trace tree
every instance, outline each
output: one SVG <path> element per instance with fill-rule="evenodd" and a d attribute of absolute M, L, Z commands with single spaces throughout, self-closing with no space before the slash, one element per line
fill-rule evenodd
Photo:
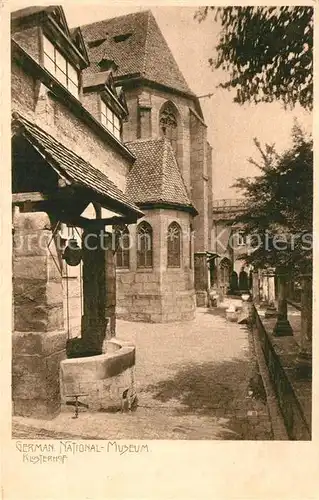
<path fill-rule="evenodd" d="M 239 178 L 233 186 L 243 191 L 244 198 L 243 211 L 237 216 L 234 222 L 241 225 L 244 233 L 248 236 L 250 250 L 241 256 L 249 263 L 253 264 L 256 268 L 282 266 L 290 269 L 297 273 L 311 270 L 312 250 L 313 180 L 313 143 L 311 138 L 307 138 L 296 123 L 292 129 L 293 143 L 292 147 L 281 155 L 277 154 L 273 145 L 268 145 L 263 149 L 257 139 L 253 140 L 261 156 L 261 163 L 249 158 L 249 161 L 260 169 L 261 175 L 254 178 Z"/>
<path fill-rule="evenodd" d="M 298 102 L 306 109 L 311 110 L 313 106 L 313 7 L 286 6 L 284 7 L 207 7 L 198 10 L 194 16 L 201 22 L 206 19 L 210 11 L 215 11 L 215 20 L 220 22 L 221 26 L 220 38 L 217 47 L 217 59 L 209 59 L 210 65 L 214 68 L 221 68 L 229 73 L 229 79 L 218 86 L 227 89 L 235 89 L 237 93 L 234 101 L 242 104 L 246 102 L 271 102 L 278 99 L 286 105 L 294 106 Z"/>

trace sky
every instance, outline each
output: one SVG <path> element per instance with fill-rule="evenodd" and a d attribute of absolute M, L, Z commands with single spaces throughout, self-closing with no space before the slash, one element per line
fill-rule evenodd
<path fill-rule="evenodd" d="M 266 143 L 275 144 L 278 152 L 285 150 L 291 143 L 291 130 L 295 116 L 306 131 L 311 132 L 312 116 L 298 106 L 292 111 L 285 111 L 280 103 L 254 104 L 242 106 L 232 102 L 234 95 L 226 90 L 216 88 L 219 83 L 228 77 L 221 71 L 212 70 L 207 60 L 213 56 L 218 39 L 219 27 L 211 14 L 202 24 L 193 19 L 197 7 L 159 6 L 146 5 L 138 6 L 131 1 L 108 4 L 78 3 L 62 3 L 68 24 L 73 27 L 142 10 L 151 9 L 161 30 L 169 45 L 179 66 L 191 89 L 199 96 L 214 92 L 213 97 L 200 99 L 205 119 L 208 126 L 208 139 L 213 148 L 213 195 L 215 199 L 240 197 L 240 193 L 231 187 L 238 177 L 258 175 L 258 170 L 246 160 L 250 157 L 259 160 L 258 152 L 252 138 L 257 137 L 262 144 Z M 18 9 L 24 6 L 19 3 Z"/>

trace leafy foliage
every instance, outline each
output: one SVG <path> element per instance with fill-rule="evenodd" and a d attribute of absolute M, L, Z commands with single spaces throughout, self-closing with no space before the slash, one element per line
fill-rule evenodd
<path fill-rule="evenodd" d="M 253 140 L 261 156 L 261 163 L 249 158 L 249 161 L 260 169 L 261 175 L 254 178 L 239 178 L 234 186 L 242 191 L 244 196 L 244 203 L 243 210 L 235 220 L 235 224 L 240 224 L 250 243 L 250 250 L 243 257 L 248 262 L 257 267 L 275 267 L 282 266 L 291 268 L 298 272 L 311 269 L 312 249 L 313 179 L 313 144 L 312 139 L 306 137 L 296 123 L 292 131 L 293 137 L 293 147 L 281 155 L 277 154 L 273 145 L 268 145 L 263 149 L 257 139 Z"/>
<path fill-rule="evenodd" d="M 234 100 L 241 104 L 248 102 L 271 102 L 275 100 L 280 100 L 286 105 L 294 106 L 298 101 L 305 109 L 312 110 L 313 102 L 313 8 L 308 6 L 285 6 L 281 7 L 206 7 L 198 10 L 195 16 L 201 23 L 212 9 L 215 13 L 215 20 L 220 22 L 221 26 L 220 40 L 217 46 L 217 60 L 208 60 L 213 68 L 221 68 L 229 73 L 229 80 L 219 86 L 226 89 L 236 89 L 237 94 Z"/>

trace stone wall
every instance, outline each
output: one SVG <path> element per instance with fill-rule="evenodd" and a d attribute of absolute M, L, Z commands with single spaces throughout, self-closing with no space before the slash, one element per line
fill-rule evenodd
<path fill-rule="evenodd" d="M 12 112 L 17 111 L 41 127 L 74 152 L 97 168 L 104 172 L 121 190 L 125 190 L 126 176 L 130 167 L 131 163 L 125 158 L 108 143 L 99 136 L 85 123 L 71 112 L 68 107 L 54 97 L 45 86 L 24 73 L 14 62 L 12 68 Z"/>
<path fill-rule="evenodd" d="M 144 86 L 146 87 L 135 89 L 128 88 L 125 92 L 129 113 L 129 117 L 123 128 L 123 138 L 125 142 L 133 141 L 139 138 L 160 137 L 161 133 L 159 125 L 159 119 L 161 108 L 167 101 L 171 101 L 175 106 L 177 110 L 179 125 L 178 129 L 177 154 L 177 161 L 182 173 L 187 189 L 191 192 L 190 137 L 189 108 L 195 106 L 192 100 L 168 91 L 164 91 Z M 145 114 L 146 114 L 145 103 L 147 104 L 150 117 L 146 119 Z M 141 108 L 145 111 L 141 114 Z"/>
<path fill-rule="evenodd" d="M 212 206 L 212 149 L 207 140 L 207 128 L 203 120 L 195 113 L 193 101 L 168 91 L 161 91 L 151 88 L 143 87 L 143 89 L 127 89 L 126 97 L 130 114 L 128 121 L 124 126 L 124 140 L 128 142 L 140 138 L 139 127 L 139 114 L 138 110 L 140 101 L 148 102 L 150 107 L 150 117 L 151 125 L 148 129 L 152 137 L 160 137 L 159 119 L 161 108 L 167 101 L 171 101 L 177 108 L 179 119 L 177 162 L 181 170 L 185 184 L 192 200 L 199 214 L 194 220 L 194 252 L 211 250 Z M 147 136 L 142 133 L 143 138 Z"/>
<path fill-rule="evenodd" d="M 61 360 L 65 358 L 66 333 L 63 327 L 63 298 L 61 273 L 59 269 L 59 260 L 52 237 L 51 224 L 47 214 L 38 212 L 22 214 L 16 213 L 14 219 L 13 257 L 13 289 L 14 323 L 12 345 L 13 354 L 12 359 L 12 382 L 13 412 L 17 415 L 45 417 L 51 417 L 58 413 L 60 408 L 59 368 Z"/>
<path fill-rule="evenodd" d="M 287 337 L 274 337 L 272 334 L 273 329 L 276 322 L 276 318 L 265 319 L 261 320 L 255 308 L 255 317 L 254 334 L 258 336 L 269 372 L 283 417 L 288 435 L 291 440 L 311 440 L 312 383 L 309 379 L 301 377 L 298 371 L 298 362 L 297 360 L 299 349 L 295 339 L 291 336 Z"/>
<path fill-rule="evenodd" d="M 207 153 L 207 127 L 190 109 L 189 113 L 190 135 L 191 139 L 190 144 L 190 157 L 192 196 L 192 200 L 199 213 L 194 220 L 194 228 L 195 232 L 194 247 L 195 252 L 200 252 L 209 250 L 208 245 L 208 234 L 209 230 L 208 209 L 209 193 L 211 190 L 211 186 L 209 186 L 209 181 L 207 159 L 209 156 Z"/>
<path fill-rule="evenodd" d="M 117 269 L 117 317 L 129 320 L 159 322 L 184 320 L 193 318 L 195 310 L 193 272 L 190 266 L 189 235 L 190 217 L 187 213 L 174 210 L 158 209 L 154 210 L 147 210 L 143 219 L 150 223 L 153 229 L 153 268 L 137 268 L 135 243 L 136 239 L 136 226 L 130 226 L 130 235 L 133 243 L 130 253 L 130 269 Z M 167 268 L 167 244 L 166 237 L 168 225 L 174 221 L 178 222 L 182 229 L 183 236 L 181 262 L 181 268 Z"/>

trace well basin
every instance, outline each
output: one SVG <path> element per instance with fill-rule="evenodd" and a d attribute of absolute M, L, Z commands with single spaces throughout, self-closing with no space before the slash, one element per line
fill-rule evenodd
<path fill-rule="evenodd" d="M 75 397 L 78 395 L 79 407 L 86 407 L 92 411 L 111 411 L 129 409 L 133 403 L 136 397 L 135 384 L 135 346 L 125 343 L 118 339 L 112 339 L 105 342 L 105 353 L 93 356 L 67 359 L 60 362 L 60 378 L 61 396 L 62 406 L 71 408 L 70 403 L 75 402 Z"/>

